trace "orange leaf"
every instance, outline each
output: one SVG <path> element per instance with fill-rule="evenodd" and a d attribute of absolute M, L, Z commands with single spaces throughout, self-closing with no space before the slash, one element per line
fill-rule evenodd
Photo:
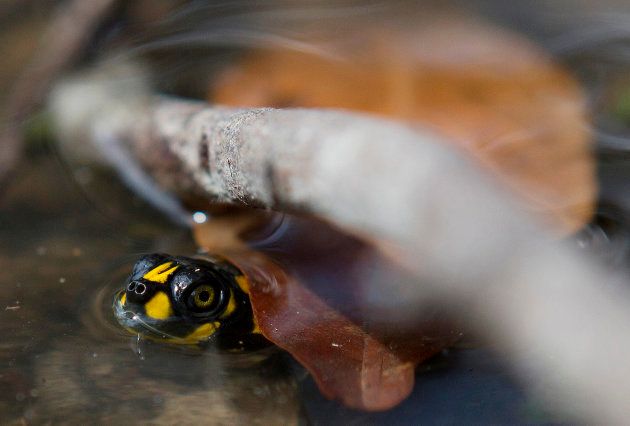
<path fill-rule="evenodd" d="M 396 337 L 370 332 L 333 307 L 320 296 L 268 259 L 259 254 L 233 259 L 250 279 L 250 295 L 256 319 L 265 337 L 290 353 L 311 373 L 321 392 L 329 398 L 339 400 L 349 407 L 371 411 L 388 409 L 396 405 L 409 395 L 413 388 L 416 365 L 454 343 L 461 335 L 444 321 L 427 321 L 417 326 L 414 332 Z"/>
<path fill-rule="evenodd" d="M 594 206 L 596 189 L 584 97 L 576 81 L 539 49 L 518 35 L 489 25 L 450 16 L 414 23 L 413 28 L 368 25 L 347 31 L 348 37 L 323 47 L 326 56 L 303 51 L 272 49 L 250 53 L 224 70 L 216 80 L 210 95 L 211 100 L 221 104 L 245 106 L 296 106 L 345 108 L 397 118 L 432 128 L 449 137 L 454 144 L 470 154 L 519 195 L 528 208 L 538 213 L 561 233 L 575 231 L 590 219 Z M 310 41 L 313 45 L 323 44 L 314 36 Z"/>

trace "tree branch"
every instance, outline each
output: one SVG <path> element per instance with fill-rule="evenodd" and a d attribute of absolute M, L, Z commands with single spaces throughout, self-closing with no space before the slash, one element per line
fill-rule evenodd
<path fill-rule="evenodd" d="M 157 181 L 181 198 L 199 197 L 266 208 L 313 213 L 352 233 L 372 241 L 413 274 L 417 281 L 405 287 L 409 299 L 423 301 L 428 292 L 451 304 L 481 332 L 494 339 L 528 381 L 556 408 L 564 409 L 581 418 L 622 424 L 630 414 L 626 399 L 630 392 L 629 294 L 618 286 L 601 286 L 617 282 L 618 278 L 568 247 L 557 243 L 494 181 L 429 132 L 370 117 L 336 111 L 298 109 L 233 109 L 162 97 L 149 97 L 126 103 L 86 92 L 87 85 L 60 85 L 53 100 L 62 140 L 80 135 L 94 142 L 101 138 L 119 140 Z M 367 276 L 367 285 L 382 285 Z M 82 114 L 68 114 L 80 108 Z"/>

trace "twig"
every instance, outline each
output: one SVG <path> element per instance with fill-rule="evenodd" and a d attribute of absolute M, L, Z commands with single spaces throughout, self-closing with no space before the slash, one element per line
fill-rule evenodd
<path fill-rule="evenodd" d="M 54 100 L 63 139 L 82 134 L 92 140 L 106 133 L 125 142 L 136 158 L 163 186 L 183 197 L 199 194 L 208 198 L 266 208 L 306 212 L 320 216 L 350 232 L 372 240 L 415 275 L 418 281 L 404 288 L 411 300 L 423 300 L 428 291 L 455 307 L 481 332 L 494 339 L 514 363 L 515 368 L 556 408 L 567 410 L 580 418 L 598 422 L 624 423 L 630 414 L 626 399 L 630 392 L 630 306 L 627 291 L 600 284 L 616 282 L 617 277 L 549 237 L 547 232 L 513 203 L 510 196 L 483 173 L 442 143 L 438 136 L 390 122 L 337 111 L 294 109 L 283 110 L 210 107 L 203 103 L 165 98 L 146 98 L 133 113 L 120 114 L 121 104 L 111 99 L 97 99 L 84 90 L 91 85 L 84 83 L 81 91 L 71 84 L 58 89 Z M 66 113 L 78 109 L 85 113 L 79 117 Z"/>

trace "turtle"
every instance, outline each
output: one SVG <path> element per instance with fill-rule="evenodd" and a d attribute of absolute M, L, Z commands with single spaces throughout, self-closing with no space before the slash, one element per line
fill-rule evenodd
<path fill-rule="evenodd" d="M 331 60 L 328 56 L 287 49 L 250 51 L 224 67 L 215 78 L 208 97 L 213 103 L 241 107 L 275 107 L 296 106 L 358 110 L 432 128 L 486 169 L 559 236 L 571 235 L 590 219 L 595 203 L 594 162 L 589 149 L 591 139 L 581 130 L 586 113 L 579 84 L 529 42 L 494 27 L 456 18 L 445 24 L 398 29 L 386 27 L 353 32 L 352 43 L 343 43 L 333 52 L 346 61 Z M 316 273 L 299 271 L 266 253 L 233 244 L 225 251 L 214 243 L 202 244 L 198 230 L 193 230 L 205 255 L 193 257 L 153 254 L 140 259 L 122 290 L 114 297 L 114 311 L 122 326 L 171 344 L 217 345 L 229 351 L 245 351 L 272 344 L 287 351 L 310 372 L 323 394 L 353 408 L 382 411 L 398 404 L 412 391 L 415 366 L 458 341 L 462 329 L 450 321 L 442 308 L 408 303 L 404 313 L 423 310 L 412 322 L 401 324 L 398 305 L 405 305 L 405 277 L 395 273 L 368 244 L 337 236 L 324 242 L 318 250 L 330 256 L 313 255 L 313 241 L 322 239 L 319 225 L 312 227 L 313 221 L 305 226 L 311 230 L 297 239 L 309 247 L 310 264 L 318 264 Z M 411 41 L 428 40 L 427 46 L 440 45 L 448 33 L 449 44 L 466 46 L 481 45 L 485 49 L 471 49 L 466 59 L 445 48 L 444 55 L 434 55 L 434 50 L 398 49 Z M 369 260 L 360 264 L 367 274 L 345 274 L 358 257 L 366 255 Z M 173 189 L 187 202 L 196 196 L 193 190 Z M 496 58 L 510 58 L 508 70 L 497 66 Z M 376 299 L 390 303 L 389 310 L 374 305 Z M 383 276 L 369 277 L 369 271 L 390 271 Z M 365 286 L 371 278 L 383 285 Z M 208 154 L 200 156 L 204 168 Z M 318 37 L 313 34 L 310 39 L 317 45 Z M 217 234 L 225 231 L 215 226 Z M 206 237 L 213 232 L 201 231 Z"/>
<path fill-rule="evenodd" d="M 379 411 L 394 407 L 408 396 L 413 388 L 416 366 L 461 339 L 461 330 L 445 317 L 444 309 L 429 310 L 425 316 L 403 327 L 393 322 L 374 320 L 389 315 L 369 305 L 363 296 L 368 293 L 374 295 L 375 287 L 367 291 L 367 281 L 355 275 L 362 267 L 359 259 L 368 260 L 373 267 L 391 277 L 401 278 L 376 256 L 368 245 L 313 219 L 285 218 L 284 247 L 292 256 L 274 256 L 264 250 L 253 250 L 244 246 L 235 247 L 235 237 L 225 246 L 204 237 L 223 232 L 235 221 L 246 222 L 232 217 L 211 221 L 196 231 L 199 246 L 222 250 L 219 254 L 205 253 L 187 256 L 152 253 L 139 257 L 122 287 L 113 294 L 113 312 L 119 323 L 131 333 L 167 344 L 249 354 L 265 351 L 274 346 L 285 351 L 310 372 L 323 395 L 356 409 Z M 393 297 L 398 290 L 384 286 L 386 294 L 380 298 Z M 316 272 L 308 271 L 317 264 Z M 234 233 L 240 227 L 233 224 Z"/>
<path fill-rule="evenodd" d="M 117 293 L 114 299 L 115 316 L 122 326 L 135 333 L 140 332 L 152 338 L 172 343 L 206 345 L 214 341 L 219 348 L 231 351 L 244 351 L 265 347 L 271 344 L 263 335 L 253 315 L 250 299 L 248 279 L 238 268 L 227 260 L 219 257 L 193 258 L 154 253 L 142 257 L 136 262 L 124 288 Z"/>

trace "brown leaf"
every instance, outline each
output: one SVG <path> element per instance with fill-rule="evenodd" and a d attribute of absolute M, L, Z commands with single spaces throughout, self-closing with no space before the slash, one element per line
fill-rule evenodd
<path fill-rule="evenodd" d="M 222 254 L 237 264 L 250 280 L 250 297 L 255 317 L 263 334 L 272 342 L 288 352 L 309 371 L 323 394 L 353 408 L 373 411 L 389 409 L 402 401 L 413 389 L 416 365 L 458 341 L 462 333 L 449 322 L 445 309 L 422 305 L 406 297 L 404 287 L 409 284 L 409 278 L 378 254 L 376 250 L 353 237 L 343 234 L 329 225 L 314 218 L 283 216 L 249 210 L 229 210 L 194 228 L 195 239 L 201 248 Z M 255 244 L 259 252 L 248 250 L 246 243 Z"/>
<path fill-rule="evenodd" d="M 258 211 L 250 209 L 240 209 L 236 207 L 226 207 L 221 211 L 215 208 L 214 212 L 206 213 L 211 217 L 206 222 L 193 226 L 192 230 L 195 241 L 198 246 L 208 252 L 219 252 L 238 249 L 245 250 L 246 246 L 244 240 L 244 235 L 249 231 L 263 227 L 272 220 L 264 211 Z"/>
<path fill-rule="evenodd" d="M 268 339 L 287 351 L 309 370 L 323 394 L 329 398 L 339 400 L 349 407 L 372 411 L 389 409 L 407 397 L 413 388 L 415 368 L 417 364 L 434 355 L 457 340 L 460 334 L 444 321 L 433 320 L 422 323 L 411 333 L 395 336 L 367 330 L 333 307 L 305 285 L 269 259 L 258 253 L 243 257 L 232 258 L 250 279 L 250 294 L 256 319 L 263 333 Z"/>
<path fill-rule="evenodd" d="M 464 149 L 521 196 L 528 208 L 538 213 L 562 233 L 573 232 L 589 220 L 593 209 L 596 189 L 584 97 L 577 82 L 560 66 L 522 37 L 499 28 L 454 16 L 432 17 L 411 26 L 365 26 L 347 30 L 344 39 L 326 43 L 314 35 L 309 42 L 316 46 L 323 45 L 324 55 L 286 49 L 253 52 L 225 69 L 215 82 L 210 97 L 216 103 L 245 106 L 295 106 L 347 108 L 407 120 L 435 130 L 449 137 L 456 146 Z"/>

